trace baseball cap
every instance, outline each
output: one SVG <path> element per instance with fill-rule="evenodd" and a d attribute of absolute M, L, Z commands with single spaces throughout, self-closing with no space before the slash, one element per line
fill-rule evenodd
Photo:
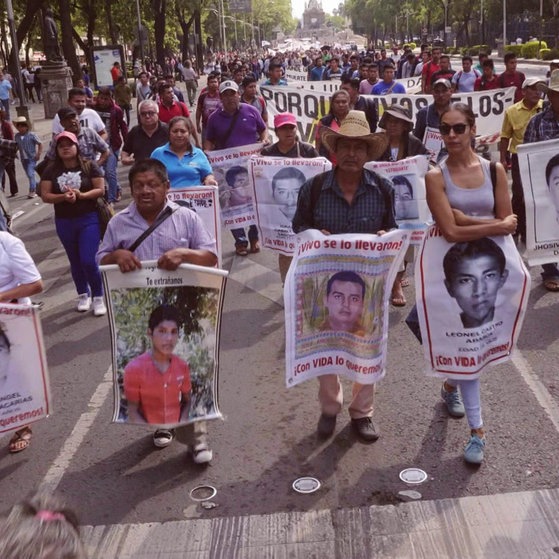
<path fill-rule="evenodd" d="M 55 142 L 58 143 L 61 139 L 66 138 L 70 140 L 75 144 L 78 145 L 78 141 L 76 135 L 72 133 L 67 131 L 64 131 L 60 133 L 55 137 Z"/>
<path fill-rule="evenodd" d="M 220 94 L 228 90 L 232 90 L 236 92 L 240 91 L 238 86 L 235 81 L 229 80 L 225 80 L 227 81 L 222 82 L 219 87 L 219 92 Z"/>
<path fill-rule="evenodd" d="M 58 116 L 60 120 L 73 116 L 77 116 L 77 112 L 73 108 L 69 107 L 62 107 L 57 113 Z"/>
<path fill-rule="evenodd" d="M 281 113 L 274 116 L 274 127 L 279 128 L 286 125 L 292 125 L 297 126 L 297 119 L 294 114 L 288 113 Z"/>
<path fill-rule="evenodd" d="M 437 79 L 433 84 L 433 88 L 438 85 L 442 85 L 448 89 L 450 89 L 452 88 L 451 84 L 449 80 L 444 78 L 439 78 L 441 79 Z"/>
<path fill-rule="evenodd" d="M 527 77 L 523 82 L 521 88 L 523 89 L 527 87 L 535 86 L 542 79 L 533 77 Z"/>

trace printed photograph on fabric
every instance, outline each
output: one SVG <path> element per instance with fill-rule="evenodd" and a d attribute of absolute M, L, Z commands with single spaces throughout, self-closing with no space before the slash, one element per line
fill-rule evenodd
<path fill-rule="evenodd" d="M 215 347 L 217 336 L 218 291 L 203 287 L 187 286 L 181 287 L 115 289 L 111 291 L 116 336 L 118 380 L 120 400 L 118 422 L 169 426 L 188 423 L 216 413 L 214 394 Z"/>
<path fill-rule="evenodd" d="M 416 184 L 415 186 L 416 175 L 411 174 L 407 175 L 396 175 L 391 178 L 395 194 L 395 216 L 397 220 L 414 219 L 419 219 L 419 214 L 418 203 L 416 193 Z"/>
<path fill-rule="evenodd" d="M 453 298 L 460 309 L 460 318 L 464 328 L 477 328 L 494 320 L 495 310 L 499 290 L 503 287 L 508 277 L 508 271 L 506 267 L 506 259 L 502 249 L 490 238 L 483 238 L 473 241 L 454 244 L 446 253 L 443 259 L 444 283 L 448 294 Z"/>
<path fill-rule="evenodd" d="M 252 198 L 250 190 L 249 177 L 248 171 L 245 166 L 235 165 L 226 170 L 222 168 L 216 169 L 214 174 L 219 186 L 219 199 L 222 210 L 239 207 L 252 203 Z"/>

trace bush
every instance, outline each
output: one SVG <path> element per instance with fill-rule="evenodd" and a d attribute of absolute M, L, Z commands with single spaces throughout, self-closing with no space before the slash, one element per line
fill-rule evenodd
<path fill-rule="evenodd" d="M 539 58 L 543 60 L 546 60 L 545 55 L 547 55 L 547 53 L 551 52 L 551 49 L 546 48 L 542 48 L 539 52 Z"/>
<path fill-rule="evenodd" d="M 559 49 L 541 49 L 543 50 L 541 51 L 546 50 L 545 54 L 541 55 L 543 60 L 548 60 L 559 59 Z"/>
<path fill-rule="evenodd" d="M 417 46 L 415 42 L 411 42 L 404 44 L 403 47 L 408 47 L 413 50 L 417 48 Z"/>
<path fill-rule="evenodd" d="M 525 58 L 537 58 L 538 53 L 540 46 L 543 48 L 547 48 L 547 44 L 543 41 L 531 41 L 521 45 L 521 56 Z"/>
<path fill-rule="evenodd" d="M 521 50 L 523 45 L 507 45 L 504 50 L 506 54 L 508 52 L 512 52 L 518 57 L 522 56 L 521 55 Z"/>

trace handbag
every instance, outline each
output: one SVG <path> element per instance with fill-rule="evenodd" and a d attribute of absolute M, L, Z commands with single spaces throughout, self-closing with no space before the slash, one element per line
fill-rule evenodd
<path fill-rule="evenodd" d="M 96 209 L 99 219 L 101 234 L 101 238 L 103 238 L 107 228 L 108 224 L 111 219 L 115 214 L 115 212 L 111 204 L 102 196 L 96 199 Z"/>

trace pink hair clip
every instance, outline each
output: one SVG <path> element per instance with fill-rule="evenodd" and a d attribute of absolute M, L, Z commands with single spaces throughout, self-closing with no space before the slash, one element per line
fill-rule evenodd
<path fill-rule="evenodd" d="M 64 514 L 47 510 L 40 510 L 36 513 L 35 517 L 42 521 L 46 521 L 65 520 Z"/>

